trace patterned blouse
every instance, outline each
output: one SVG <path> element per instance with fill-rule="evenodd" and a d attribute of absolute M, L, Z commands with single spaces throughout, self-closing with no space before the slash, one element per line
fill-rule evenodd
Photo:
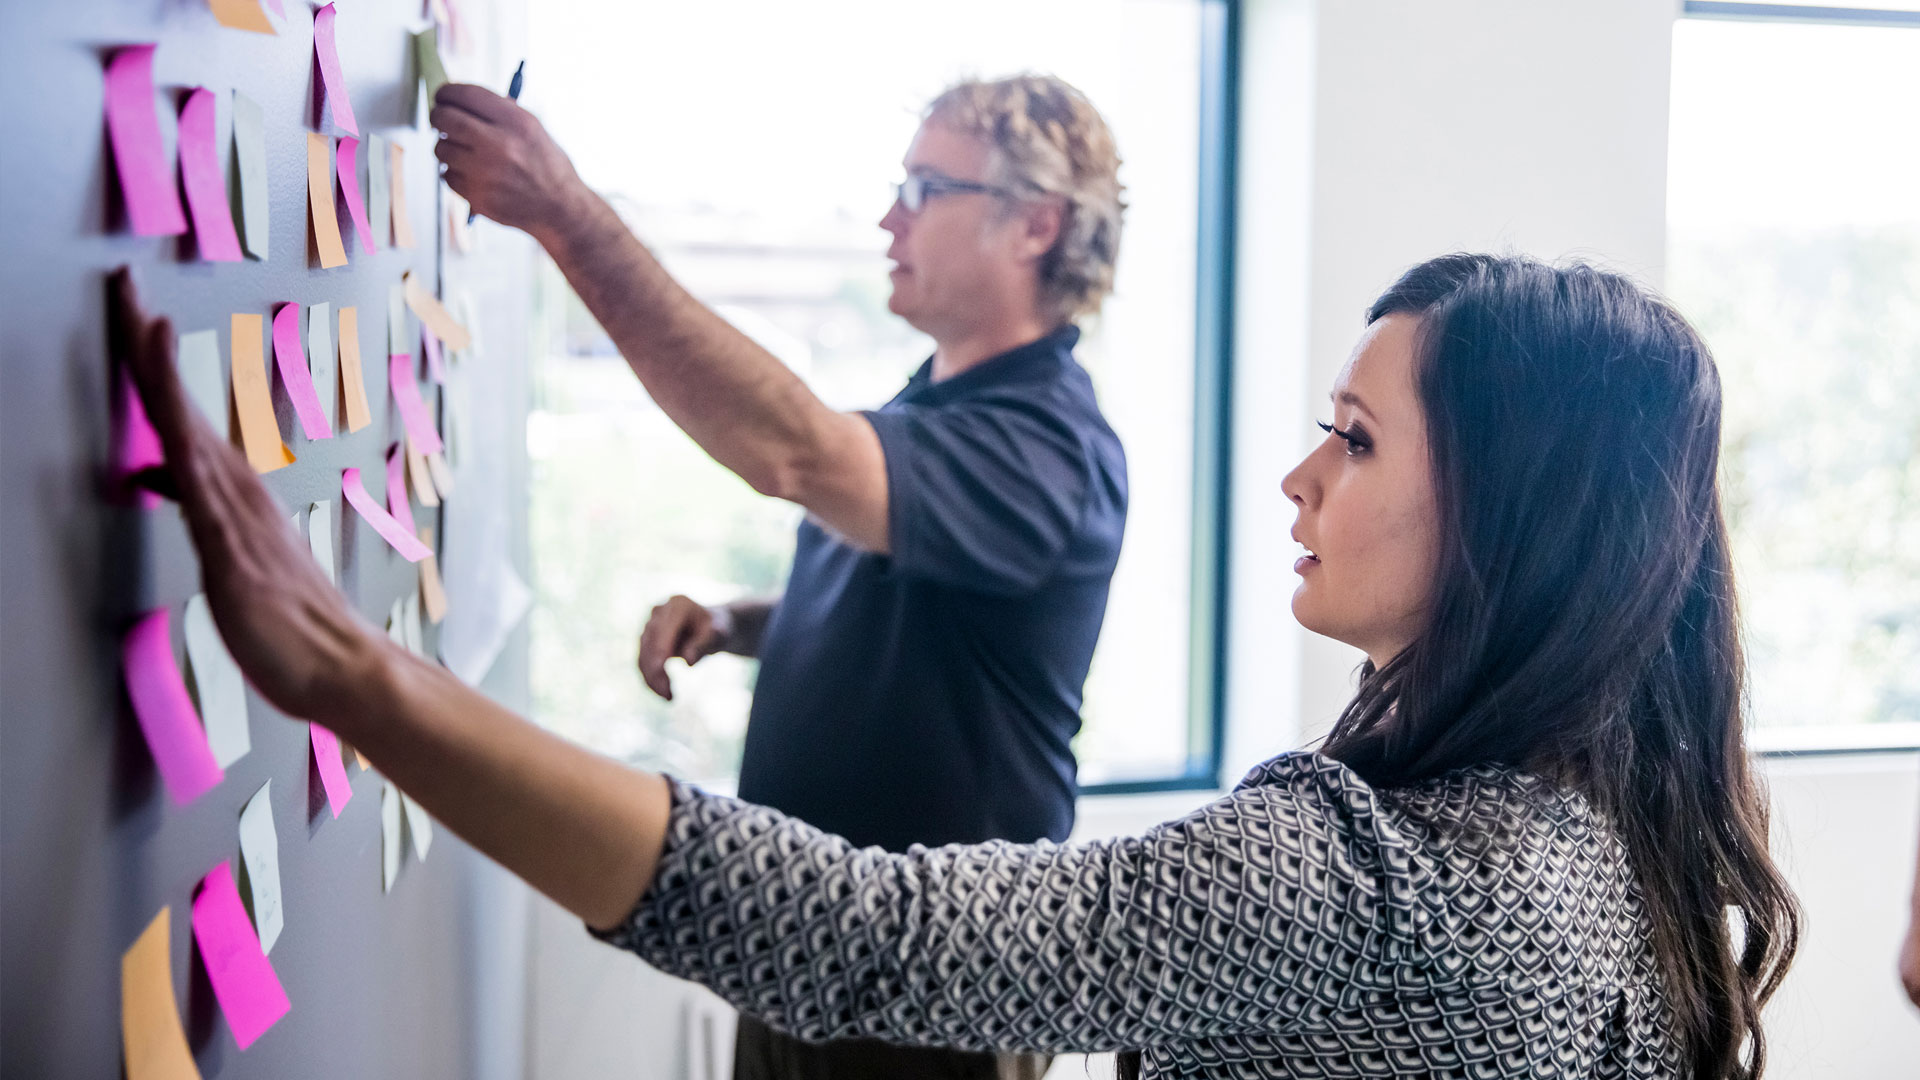
<path fill-rule="evenodd" d="M 624 924 L 599 936 L 669 973 L 704 984 L 742 1010 L 807 1041 L 859 1037 L 965 1049 L 1088 1052 L 1142 1047 L 1147 1077 L 1669 1078 L 1680 1074 L 1635 885 L 1620 840 L 1584 799 L 1529 775 L 1484 766 L 1404 789 L 1374 789 L 1338 761 L 1300 752 L 1261 764 L 1226 798 L 1135 838 L 1059 845 L 994 842 L 895 853 L 858 848 L 780 813 L 675 784 L 666 848 L 654 883 Z"/>

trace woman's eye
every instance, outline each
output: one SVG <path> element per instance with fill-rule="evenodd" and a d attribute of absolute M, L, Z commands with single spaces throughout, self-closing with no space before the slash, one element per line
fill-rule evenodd
<path fill-rule="evenodd" d="M 1351 457 L 1359 455 L 1369 449 L 1369 445 L 1363 435 L 1357 433 L 1357 426 L 1344 431 L 1326 422 L 1316 421 L 1316 425 L 1322 430 L 1338 437 L 1346 444 L 1345 449 L 1347 456 Z"/>

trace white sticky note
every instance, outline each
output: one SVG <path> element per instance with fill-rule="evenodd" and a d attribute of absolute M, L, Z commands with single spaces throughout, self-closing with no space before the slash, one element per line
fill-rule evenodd
<path fill-rule="evenodd" d="M 239 834 L 241 853 L 245 864 L 256 927 L 263 951 L 270 952 L 282 930 L 284 921 L 278 863 L 278 845 L 270 799 L 270 779 L 249 800 L 240 817 Z"/>
<path fill-rule="evenodd" d="M 307 312 L 307 357 L 312 378 L 324 414 L 330 428 L 336 424 L 337 404 L 339 399 L 338 354 L 334 343 L 333 314 L 330 302 L 321 302 L 310 305 Z"/>
<path fill-rule="evenodd" d="M 414 336 L 410 331 L 408 321 L 410 316 L 405 301 L 404 284 L 396 282 L 390 287 L 389 302 L 389 355 L 405 354 L 413 355 L 418 351 L 413 342 Z"/>
<path fill-rule="evenodd" d="M 397 598 L 390 610 L 387 621 L 387 632 L 390 640 L 404 648 L 409 647 L 404 626 L 405 620 L 405 614 L 403 600 Z"/>
<path fill-rule="evenodd" d="M 385 141 L 376 134 L 368 133 L 361 151 L 367 165 L 368 182 L 366 196 L 366 211 L 376 247 L 388 246 L 391 214 L 388 183 L 389 155 Z"/>
<path fill-rule="evenodd" d="M 311 552 L 327 576 L 330 583 L 338 585 L 338 574 L 333 539 L 333 517 L 331 500 L 312 503 L 309 512 L 308 537 Z"/>
<path fill-rule="evenodd" d="M 406 647 L 417 655 L 423 657 L 427 656 L 424 644 L 424 635 L 419 594 L 415 591 L 404 597 L 402 601 L 403 618 L 402 624 L 405 635 Z"/>
<path fill-rule="evenodd" d="M 407 827 L 417 859 L 423 860 L 426 858 L 433 839 L 433 822 L 427 812 L 412 797 L 400 792 L 401 799 L 407 822 Z"/>
<path fill-rule="evenodd" d="M 229 438 L 229 413 L 225 366 L 220 353 L 217 330 L 205 330 L 181 334 L 178 340 L 177 362 L 180 375 L 190 397 L 206 416 L 217 433 L 224 439 Z"/>
<path fill-rule="evenodd" d="M 265 261 L 268 257 L 268 220 L 269 201 L 263 113 L 259 105 L 236 89 L 233 94 L 233 139 L 235 150 L 235 167 L 240 181 L 235 187 L 240 203 L 241 236 L 246 253 L 254 259 Z"/>
<path fill-rule="evenodd" d="M 229 768 L 250 750 L 250 738 L 243 676 L 220 637 L 205 596 L 201 593 L 187 601 L 183 622 L 186 647 L 201 715 L 214 759 L 222 769 Z"/>
<path fill-rule="evenodd" d="M 390 892 L 398 876 L 404 853 L 401 831 L 402 809 L 398 789 L 392 782 L 388 781 L 383 785 L 381 798 L 383 891 Z"/>

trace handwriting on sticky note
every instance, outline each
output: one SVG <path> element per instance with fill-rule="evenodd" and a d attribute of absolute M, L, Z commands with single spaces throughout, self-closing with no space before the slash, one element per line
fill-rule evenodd
<path fill-rule="evenodd" d="M 233 94 L 233 140 L 241 202 L 241 234 L 246 253 L 256 260 L 267 260 L 269 235 L 268 212 L 269 203 L 263 115 L 258 104 L 237 90 Z"/>
<path fill-rule="evenodd" d="M 170 907 L 163 907 L 123 955 L 121 971 L 121 1020 L 126 1080 L 202 1080 L 185 1037 L 175 995 L 170 956 Z"/>
<path fill-rule="evenodd" d="M 183 618 L 183 633 L 209 749 L 222 770 L 230 767 L 250 750 L 250 738 L 243 676 L 220 636 L 205 595 L 197 594 L 188 601 Z"/>
<path fill-rule="evenodd" d="M 140 617 L 126 633 L 121 650 L 123 672 L 134 713 L 161 775 L 176 804 L 186 805 L 219 783 L 225 774 L 213 755 L 176 662 L 168 634 L 168 610 L 163 608 Z"/>
<path fill-rule="evenodd" d="M 310 722 L 309 727 L 312 750 L 332 816 L 337 819 L 351 799 L 353 792 L 345 771 L 340 743 L 335 735 L 320 724 Z"/>
<path fill-rule="evenodd" d="M 406 303 L 423 324 L 455 351 L 469 347 L 470 337 L 466 328 L 457 323 L 435 296 L 420 283 L 419 279 L 410 272 L 402 276 Z"/>
<path fill-rule="evenodd" d="M 230 339 L 232 392 L 241 430 L 243 447 L 256 472 L 271 472 L 296 460 L 281 439 L 269 392 L 263 347 L 265 319 L 257 314 L 234 314 L 231 318 Z"/>
<path fill-rule="evenodd" d="M 276 313 L 273 322 L 274 350 L 278 369 L 303 430 L 309 440 L 328 439 L 332 435 L 301 345 L 300 304 L 283 304 Z"/>
<path fill-rule="evenodd" d="M 108 62 L 105 73 L 105 103 L 110 140 L 130 222 L 135 233 L 144 236 L 180 235 L 188 226 L 177 196 L 172 162 L 165 151 L 158 122 L 152 72 L 155 45 L 147 44 L 118 49 Z"/>
<path fill-rule="evenodd" d="M 398 143 L 389 143 L 391 163 L 390 191 L 394 245 L 400 248 L 413 248 L 414 237 L 409 218 L 407 205 L 404 160 L 404 149 Z"/>
<path fill-rule="evenodd" d="M 362 200 L 357 175 L 359 140 L 349 137 L 342 137 L 337 150 L 337 173 L 343 197 L 346 201 L 351 219 L 364 253 L 372 255 L 375 251 L 366 206 Z"/>
<path fill-rule="evenodd" d="M 332 185 L 332 164 L 329 138 L 323 134 L 308 132 L 307 136 L 308 148 L 308 183 L 311 226 L 320 263 L 324 269 L 346 265 L 347 260 L 339 231 Z"/>
<path fill-rule="evenodd" d="M 442 448 L 443 444 L 420 393 L 418 384 L 414 377 L 411 357 L 406 354 L 397 354 L 389 357 L 389 384 L 407 431 L 424 453 L 431 453 Z"/>
<path fill-rule="evenodd" d="M 192 905 L 193 930 L 213 991 L 241 1050 L 246 1050 L 290 1010 L 289 1000 L 247 917 L 232 876 L 229 861 L 222 861 L 205 877 Z"/>
<path fill-rule="evenodd" d="M 313 39 L 318 64 L 334 124 L 352 135 L 357 136 L 359 131 L 347 92 L 336 47 L 335 24 L 337 13 L 334 4 L 330 3 L 315 12 L 313 20 Z"/>
<path fill-rule="evenodd" d="M 201 256 L 211 261 L 241 261 L 243 257 L 235 229 L 220 158 L 215 126 L 215 93 L 201 87 L 190 94 L 180 114 L 178 136 L 181 175 L 193 221 L 196 240 Z"/>
<path fill-rule="evenodd" d="M 255 927 L 263 953 L 270 953 L 284 926 L 284 913 L 280 882 L 277 835 L 271 808 L 271 781 L 267 780 L 252 796 L 241 813 L 238 832 L 241 854 L 245 865 Z"/>
<path fill-rule="evenodd" d="M 339 341 L 340 375 L 343 389 L 348 432 L 355 432 L 364 428 L 371 422 L 370 407 L 365 388 L 356 307 L 342 307 L 339 313 Z"/>
<path fill-rule="evenodd" d="M 404 455 L 400 443 L 390 448 L 386 461 L 387 499 L 389 511 L 402 528 L 409 533 L 417 533 L 417 527 L 414 521 L 406 488 L 406 478 L 404 470 Z"/>
<path fill-rule="evenodd" d="M 342 478 L 343 493 L 349 504 L 399 553 L 410 562 L 417 562 L 431 554 L 431 550 L 421 543 L 417 537 L 407 532 L 366 490 L 358 467 L 343 469 Z"/>

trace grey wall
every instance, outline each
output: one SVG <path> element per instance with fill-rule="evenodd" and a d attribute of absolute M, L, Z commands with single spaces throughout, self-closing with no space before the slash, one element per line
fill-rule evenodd
<path fill-rule="evenodd" d="M 265 478 L 288 512 L 338 496 L 341 467 L 378 468 L 401 427 L 383 382 L 387 288 L 406 270 L 473 289 L 486 352 L 462 366 L 475 407 L 465 419 L 469 446 L 455 498 L 488 497 L 515 520 L 513 551 L 525 574 L 524 362 L 532 251 L 521 238 L 498 230 L 472 255 L 442 252 L 430 133 L 411 128 L 413 74 L 405 34 L 419 19 L 418 0 L 342 2 L 340 49 L 359 124 L 406 145 L 416 249 L 359 256 L 335 271 L 309 266 L 303 135 L 316 121 L 309 5 L 295 0 L 277 38 L 218 27 L 199 0 L 64 0 L 61 4 L 7 3 L 0 15 L 0 237 L 0 786 L 0 1066 L 8 1076 L 119 1076 L 119 956 L 163 905 L 171 905 L 173 977 L 195 1056 L 206 1077 L 519 1076 L 526 916 L 524 889 L 442 829 L 425 864 L 410 859 L 391 895 L 381 892 L 379 778 L 353 768 L 354 798 L 338 821 L 328 815 L 309 761 L 305 728 L 250 698 L 252 749 L 213 791 L 179 808 L 161 786 L 121 692 L 116 641 L 132 615 L 199 592 L 198 568 L 174 508 L 143 513 L 104 502 L 98 479 L 110 446 L 102 280 L 114 265 L 132 263 L 146 303 L 184 330 L 217 329 L 225 359 L 231 312 L 270 314 L 279 301 L 359 306 L 373 426 L 309 446 L 274 379 L 281 429 L 300 461 Z M 271 260 L 234 265 L 193 262 L 176 240 L 133 238 L 121 222 L 102 112 L 102 59 L 112 45 L 159 42 L 154 79 L 177 107 L 179 87 L 241 88 L 266 114 L 271 196 Z M 271 957 L 293 1010 L 245 1053 L 237 1050 L 191 947 L 188 911 L 194 884 L 221 859 L 237 858 L 236 819 L 248 796 L 272 778 L 287 926 Z M 414 571 L 367 528 L 347 526 L 340 586 L 374 624 L 415 581 Z M 489 676 L 487 690 L 517 709 L 526 706 L 524 629 Z M 504 0 L 474 68 L 485 75 L 523 26 L 520 0 Z"/>

